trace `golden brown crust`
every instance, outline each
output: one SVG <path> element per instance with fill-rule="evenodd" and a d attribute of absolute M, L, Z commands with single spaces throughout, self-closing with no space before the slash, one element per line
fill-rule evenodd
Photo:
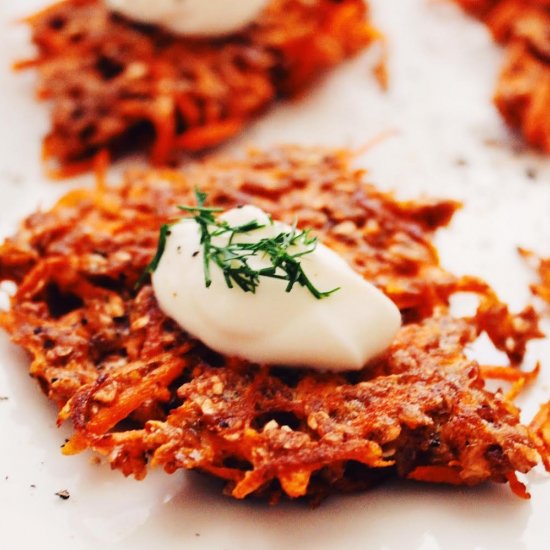
<path fill-rule="evenodd" d="M 172 35 L 155 28 L 136 24 L 108 11 L 100 0 L 69 0 L 58 3 L 28 19 L 39 54 L 36 60 L 20 63 L 20 67 L 37 66 L 39 70 L 39 96 L 53 101 L 52 128 L 45 141 L 45 155 L 56 159 L 69 171 L 88 165 L 83 163 L 104 147 L 116 153 L 123 149 L 143 146 L 143 134 L 153 133 L 152 162 L 165 165 L 183 151 L 198 151 L 217 145 L 240 131 L 245 123 L 281 96 L 294 96 L 306 88 L 320 73 L 367 46 L 378 35 L 367 21 L 366 4 L 361 0 L 273 0 L 257 22 L 238 35 L 216 40 L 193 40 Z"/>
<path fill-rule="evenodd" d="M 359 489 L 389 474 L 427 481 L 474 484 L 489 480 L 512 483 L 519 492 L 513 472 L 527 472 L 538 460 L 536 441 L 519 421 L 518 411 L 503 395 L 485 390 L 482 369 L 465 355 L 465 347 L 484 330 L 515 364 L 522 359 L 527 341 L 540 336 L 534 311 L 529 308 L 517 316 L 510 313 L 483 281 L 470 277 L 456 277 L 441 268 L 431 237 L 436 229 L 448 223 L 458 204 L 452 201 L 400 201 L 364 182 L 364 173 L 350 169 L 348 153 L 285 147 L 268 153 L 253 152 L 242 160 L 220 159 L 187 167 L 185 171 L 128 173 L 121 186 L 69 192 L 50 212 L 37 212 L 24 222 L 18 234 L 0 246 L 0 279 L 12 279 L 20 285 L 9 312 L 0 315 L 0 323 L 33 357 L 31 372 L 61 409 L 60 418 L 73 420 L 75 434 L 64 450 L 69 453 L 89 447 L 107 455 L 112 466 L 139 478 L 145 475 L 148 461 L 171 472 L 179 468 L 199 469 L 227 480 L 230 493 L 239 498 L 254 494 L 318 497 L 331 491 Z M 225 207 L 251 202 L 287 222 L 297 217 L 395 301 L 406 322 L 390 349 L 361 372 L 349 374 L 321 374 L 305 370 L 272 369 L 217 355 L 186 335 L 159 310 L 149 284 L 136 293 L 135 282 L 155 251 L 159 225 L 178 213 L 174 205 L 191 202 L 194 185 L 208 193 L 210 202 Z M 470 319 L 452 319 L 448 309 L 449 296 L 461 291 L 474 292 L 481 302 L 476 316 Z M 522 372 L 512 368 L 490 371 L 492 377 Z"/>
<path fill-rule="evenodd" d="M 506 46 L 506 56 L 494 97 L 495 103 L 506 122 L 513 128 L 521 132 L 527 141 L 538 148 L 550 153 L 550 32 L 550 2 L 546 0 L 455 0 L 467 10 L 485 21 L 497 41 Z"/>

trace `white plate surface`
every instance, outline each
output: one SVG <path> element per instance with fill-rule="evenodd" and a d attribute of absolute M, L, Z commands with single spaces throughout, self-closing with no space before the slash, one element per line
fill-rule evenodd
<path fill-rule="evenodd" d="M 423 550 L 441 549 L 532 550 L 548 548 L 548 510 L 550 506 L 550 480 L 538 469 L 527 477 L 533 499 L 527 502 L 515 498 L 505 486 L 487 486 L 475 489 L 453 489 L 398 482 L 352 497 L 333 497 L 314 510 L 293 502 L 273 508 L 254 502 L 235 502 L 221 495 L 219 483 L 191 474 L 154 472 L 143 482 L 123 478 L 104 464 L 93 466 L 88 455 L 66 458 L 58 450 L 68 432 L 54 427 L 55 411 L 28 376 L 26 356 L 0 334 L 0 395 L 9 399 L 0 401 L 0 549 L 64 548 L 274 550 L 285 548 Z M 371 75 L 373 54 L 365 55 L 330 74 L 305 100 L 280 106 L 256 123 L 233 147 L 287 142 L 357 146 L 390 129 L 398 133 L 360 159 L 360 164 L 369 168 L 372 181 L 405 197 L 426 194 L 459 198 L 467 204 L 449 229 L 437 236 L 443 264 L 455 272 L 483 275 L 515 309 L 529 301 L 527 286 L 533 276 L 514 253 L 518 243 L 550 254 L 550 161 L 521 147 L 506 130 L 489 102 L 501 55 L 482 27 L 448 3 L 419 0 L 372 0 L 373 11 L 377 24 L 388 34 L 390 49 L 391 90 L 383 95 Z M 47 107 L 33 102 L 33 73 L 14 75 L 9 71 L 10 60 L 32 53 L 25 30 L 12 21 L 45 3 L 38 0 L 0 1 L 0 239 L 13 231 L 19 219 L 39 206 L 46 206 L 73 185 L 93 183 L 87 176 L 74 183 L 51 183 L 44 179 L 39 161 L 40 136 L 47 130 Z M 524 415 L 529 419 L 538 404 L 550 397 L 550 341 L 540 341 L 529 348 L 528 365 L 542 358 L 545 369 L 540 384 L 523 397 Z M 476 350 L 486 360 L 499 360 L 486 345 Z M 65 488 L 72 498 L 64 502 L 53 493 Z"/>

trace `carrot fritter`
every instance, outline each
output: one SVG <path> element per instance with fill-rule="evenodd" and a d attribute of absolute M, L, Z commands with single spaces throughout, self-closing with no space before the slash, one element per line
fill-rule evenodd
<path fill-rule="evenodd" d="M 69 454 L 89 447 L 106 455 L 112 466 L 141 479 L 149 462 L 172 472 L 179 468 L 196 469 L 228 480 L 228 491 L 239 499 L 251 494 L 319 498 L 329 492 L 360 489 L 387 475 L 471 485 L 486 481 L 509 482 L 516 492 L 522 492 L 514 472 L 526 472 L 538 462 L 538 440 L 519 422 L 519 411 L 500 393 L 486 390 L 481 366 L 465 356 L 465 348 L 483 332 L 510 357 L 509 371 L 524 377 L 518 367 L 530 339 L 540 336 L 536 314 L 531 307 L 514 316 L 483 281 L 472 277 L 457 277 L 442 269 L 431 239 L 435 230 L 447 224 L 460 204 L 443 200 L 401 201 L 365 182 L 363 172 L 349 167 L 350 154 L 340 151 L 283 147 L 266 153 L 252 152 L 242 160 L 216 159 L 186 167 L 184 172 L 156 171 L 128 173 L 121 185 L 69 192 L 49 212 L 37 212 L 24 221 L 18 233 L 0 246 L 0 280 L 14 280 L 18 286 L 9 311 L 0 315 L 0 323 L 32 356 L 31 373 L 60 410 L 60 420 L 72 420 L 76 432 L 64 450 Z M 159 310 L 150 283 L 136 291 L 136 282 L 155 251 L 160 225 L 178 214 L 176 204 L 191 204 L 195 185 L 208 194 L 210 203 L 226 208 L 251 202 L 279 219 L 312 227 L 320 238 L 395 301 L 402 313 L 404 324 L 392 346 L 358 373 L 335 374 L 250 364 L 240 359 L 220 356 L 189 336 Z M 458 291 L 477 294 L 480 305 L 474 318 L 456 319 L 449 314 L 449 298 Z"/>
<path fill-rule="evenodd" d="M 238 133 L 245 123 L 280 97 L 294 96 L 302 91 L 322 72 L 361 50 L 379 36 L 369 23 L 366 3 L 360 0 L 272 0 L 255 24 L 230 37 L 200 40 L 173 35 L 157 27 L 138 24 L 109 11 L 100 0 L 65 0 L 27 19 L 39 54 L 37 59 L 20 63 L 18 67 L 37 66 L 39 71 L 38 97 L 53 101 L 52 128 L 44 143 L 45 157 L 57 159 L 67 172 L 89 166 L 88 159 L 105 147 L 115 153 L 144 145 L 143 135 L 152 137 L 151 160 L 157 164 L 166 164 L 183 151 L 199 151 L 216 145 Z"/>
<path fill-rule="evenodd" d="M 455 0 L 467 10 L 483 20 L 487 24 L 496 40 L 506 46 L 506 57 L 493 100 L 508 125 L 522 133 L 528 142 L 550 154 L 550 0 Z"/>

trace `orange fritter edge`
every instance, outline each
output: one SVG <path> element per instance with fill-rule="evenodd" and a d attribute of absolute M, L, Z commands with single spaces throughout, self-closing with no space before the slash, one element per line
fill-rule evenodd
<path fill-rule="evenodd" d="M 522 133 L 526 141 L 550 154 L 550 2 L 546 0 L 454 0 L 471 13 L 483 20 L 492 32 L 495 39 L 506 47 L 506 57 L 495 92 L 494 99 L 495 104 L 508 125 Z"/>

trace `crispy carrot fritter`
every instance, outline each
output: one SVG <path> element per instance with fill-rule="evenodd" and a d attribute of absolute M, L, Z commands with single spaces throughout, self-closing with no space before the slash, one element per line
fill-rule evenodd
<path fill-rule="evenodd" d="M 510 357 L 512 367 L 487 373 L 514 380 L 532 376 L 519 370 L 527 342 L 541 335 L 533 308 L 513 315 L 484 282 L 473 277 L 456 277 L 441 267 L 431 239 L 435 231 L 449 222 L 459 203 L 442 200 L 401 201 L 365 182 L 364 172 L 350 168 L 348 152 L 319 149 L 283 148 L 267 152 L 252 152 L 241 160 L 219 159 L 188 166 L 183 172 L 159 171 L 129 172 L 120 185 L 70 192 L 49 211 L 35 213 L 22 223 L 19 232 L 0 247 L 0 280 L 14 280 L 18 286 L 9 311 L 0 315 L 0 325 L 32 356 L 31 373 L 60 409 L 60 420 L 72 420 L 75 432 L 64 451 L 70 454 L 89 447 L 106 455 L 112 466 L 138 478 L 145 476 L 148 462 L 172 472 L 179 468 L 199 470 L 226 479 L 228 492 L 238 498 L 255 495 L 321 498 L 326 493 L 364 488 L 385 476 L 471 485 L 486 481 L 509 482 L 517 493 L 524 491 L 514 472 L 526 472 L 536 464 L 545 447 L 519 420 L 519 411 L 505 396 L 486 390 L 482 367 L 465 355 L 465 348 L 483 332 Z M 261 366 L 217 354 L 186 334 L 159 310 L 150 283 L 136 291 L 135 284 L 156 250 L 159 226 L 178 213 L 176 204 L 191 203 L 195 185 L 207 193 L 212 204 L 227 208 L 251 202 L 283 221 L 299 220 L 397 303 L 405 322 L 390 349 L 359 372 L 339 374 Z M 473 318 L 455 319 L 449 313 L 449 297 L 459 292 L 472 292 L 479 297 L 478 311 Z"/>
<path fill-rule="evenodd" d="M 494 102 L 508 125 L 521 132 L 528 142 L 550 154 L 550 2 L 546 0 L 455 0 L 471 13 L 480 18 L 486 23 L 497 41 L 506 46 L 506 56 L 495 93 Z"/>
<path fill-rule="evenodd" d="M 68 172 L 90 166 L 89 158 L 104 148 L 116 153 L 144 145 L 143 135 L 152 137 L 151 159 L 156 164 L 167 164 L 183 151 L 195 152 L 215 146 L 239 132 L 244 124 L 280 97 L 294 96 L 304 90 L 322 72 L 361 50 L 379 36 L 369 23 L 366 3 L 360 0 L 272 0 L 257 22 L 240 33 L 224 38 L 198 40 L 173 35 L 158 28 L 135 23 L 109 11 L 100 0 L 65 0 L 27 19 L 38 51 L 37 59 L 19 63 L 18 67 L 37 66 L 39 73 L 38 97 L 53 101 L 52 127 L 44 142 L 45 157 L 56 159 Z"/>

